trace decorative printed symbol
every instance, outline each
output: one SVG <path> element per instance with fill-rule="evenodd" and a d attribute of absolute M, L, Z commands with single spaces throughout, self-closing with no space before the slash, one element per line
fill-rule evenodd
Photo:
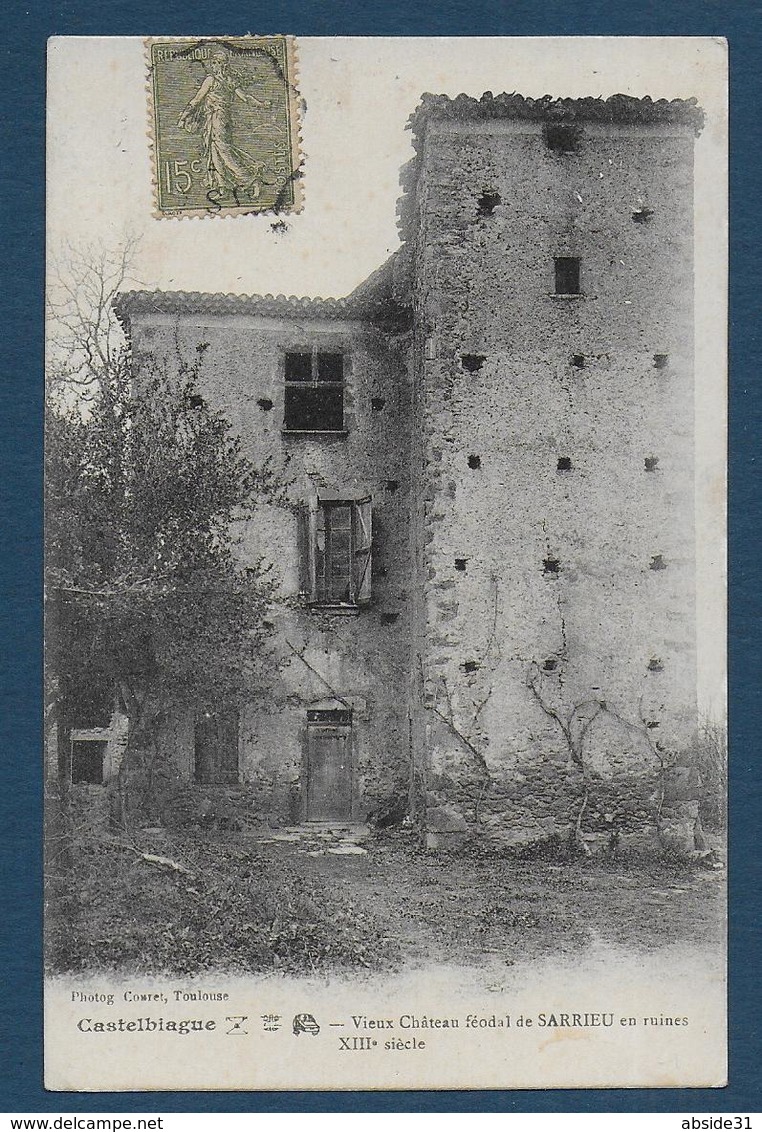
<path fill-rule="evenodd" d="M 275 1032 L 280 1028 L 281 1022 L 281 1016 L 274 1014 L 266 1014 L 261 1016 L 262 1019 L 264 1031 Z"/>
<path fill-rule="evenodd" d="M 302 1013 L 294 1016 L 293 1021 L 293 1034 L 298 1036 L 301 1033 L 309 1033 L 315 1036 L 320 1032 L 320 1027 L 312 1015 L 308 1013 Z"/>
<path fill-rule="evenodd" d="M 226 1016 L 226 1022 L 230 1023 L 230 1027 L 227 1031 L 227 1035 L 246 1035 L 249 1031 L 243 1027 L 243 1023 L 248 1020 L 248 1016 Z"/>

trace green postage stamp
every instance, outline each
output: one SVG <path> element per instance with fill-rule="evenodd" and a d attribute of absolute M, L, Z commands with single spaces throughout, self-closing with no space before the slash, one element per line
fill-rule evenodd
<path fill-rule="evenodd" d="M 150 123 L 154 157 L 154 188 L 156 213 L 158 217 L 218 216 L 263 212 L 294 212 L 301 207 L 299 132 L 299 98 L 297 89 L 294 40 L 286 36 L 233 38 L 166 38 L 148 40 Z"/>

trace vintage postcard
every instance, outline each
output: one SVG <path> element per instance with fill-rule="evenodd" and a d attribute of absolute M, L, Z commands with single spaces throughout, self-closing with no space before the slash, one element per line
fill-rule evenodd
<path fill-rule="evenodd" d="M 156 215 L 164 217 L 226 215 L 268 211 L 291 212 L 300 205 L 299 108 L 293 40 L 283 36 L 266 37 L 151 40 L 148 45 L 151 136 L 153 142 Z"/>
<path fill-rule="evenodd" d="M 55 38 L 49 43 L 46 517 L 46 1087 L 53 1090 L 721 1087 L 726 1081 L 725 933 L 726 801 L 724 570 L 727 48 L 719 39 L 293 39 L 285 37 Z"/>

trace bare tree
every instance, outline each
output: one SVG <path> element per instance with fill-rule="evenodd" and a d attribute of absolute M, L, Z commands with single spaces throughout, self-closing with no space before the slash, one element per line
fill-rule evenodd
<path fill-rule="evenodd" d="M 696 763 L 701 779 L 701 808 L 708 829 L 725 830 L 727 823 L 728 758 L 727 741 L 727 729 L 725 723 L 704 715 L 700 720 L 695 745 Z"/>
<path fill-rule="evenodd" d="M 140 238 L 129 234 L 113 250 L 93 245 L 65 245 L 51 257 L 47 286 L 47 366 L 48 396 L 55 403 L 91 402 L 108 390 L 125 348 L 124 336 L 113 306 L 114 296 L 131 283 L 140 284 L 133 271 Z"/>
<path fill-rule="evenodd" d="M 468 678 L 457 686 L 457 708 L 454 694 L 445 677 L 441 675 L 436 681 L 434 699 L 429 708 L 458 741 L 467 754 L 466 763 L 459 778 L 458 787 L 473 809 L 475 827 L 478 833 L 481 826 L 481 810 L 493 783 L 491 774 L 485 754 L 486 744 L 480 717 L 492 697 L 494 688 L 494 674 L 502 658 L 502 651 L 497 630 L 500 607 L 499 579 L 493 573 L 490 578 L 491 608 L 490 628 L 481 655 L 463 665 Z"/>
<path fill-rule="evenodd" d="M 48 397 L 46 431 L 46 666 L 50 726 L 64 739 L 95 692 L 100 691 L 99 715 L 117 700 L 130 725 L 117 788 L 130 775 L 132 788 L 142 781 L 146 798 L 151 794 L 159 761 L 159 734 L 171 712 L 242 703 L 264 685 L 270 669 L 267 613 L 273 593 L 267 562 L 243 564 L 235 552 L 237 524 L 261 504 L 283 495 L 267 463 L 257 468 L 243 455 L 240 441 L 223 415 L 205 402 L 197 391 L 205 345 L 197 345 L 192 362 L 178 353 L 176 366 L 132 358 L 113 311 L 113 297 L 130 279 L 136 240 L 125 241 L 114 253 L 90 248 L 68 249 L 64 262 L 51 273 L 50 291 L 52 395 Z M 65 748 L 59 743 L 58 779 L 66 793 L 68 773 Z M 124 818 L 123 791 L 116 799 L 120 816 Z"/>

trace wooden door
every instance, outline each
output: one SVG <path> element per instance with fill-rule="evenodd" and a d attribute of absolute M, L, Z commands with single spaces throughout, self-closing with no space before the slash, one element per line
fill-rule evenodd
<path fill-rule="evenodd" d="M 306 820 L 310 821 L 349 820 L 352 814 L 352 779 L 351 728 L 309 725 L 308 730 L 307 790 Z"/>
<path fill-rule="evenodd" d="M 238 713 L 231 710 L 212 712 L 205 712 L 197 717 L 195 727 L 195 781 L 204 784 L 236 784 L 239 778 L 238 757 Z"/>

